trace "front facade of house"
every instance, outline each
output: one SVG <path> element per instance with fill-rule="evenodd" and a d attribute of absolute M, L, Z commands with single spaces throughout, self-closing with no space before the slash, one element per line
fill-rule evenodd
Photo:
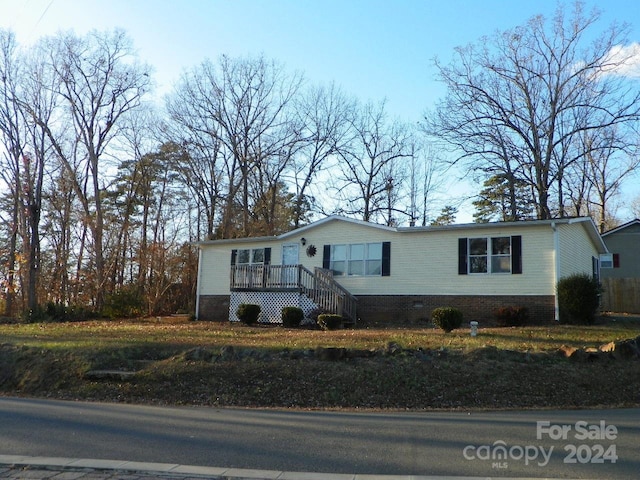
<path fill-rule="evenodd" d="M 433 307 L 454 306 L 461 309 L 468 320 L 492 320 L 494 310 L 501 306 L 526 306 L 532 319 L 542 321 L 556 316 L 555 287 L 557 279 L 575 273 L 598 271 L 598 257 L 607 250 L 590 218 L 456 225 L 437 227 L 387 227 L 337 216 L 332 216 L 276 237 L 201 242 L 197 298 L 197 318 L 204 320 L 235 320 L 235 309 L 239 303 L 259 303 L 272 312 L 263 320 L 278 322 L 281 306 L 296 305 L 309 312 L 320 305 L 329 283 L 336 283 L 338 313 L 353 315 L 366 324 L 404 324 L 428 320 Z"/>

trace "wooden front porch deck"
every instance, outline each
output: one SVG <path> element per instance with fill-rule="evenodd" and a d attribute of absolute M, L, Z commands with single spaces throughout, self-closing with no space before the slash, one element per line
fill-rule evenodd
<path fill-rule="evenodd" d="M 249 291 L 270 292 L 297 291 L 307 296 L 320 308 L 328 312 L 342 315 L 347 323 L 355 323 L 357 318 L 357 299 L 334 279 L 331 271 L 316 267 L 313 272 L 301 265 L 233 265 L 231 268 L 230 291 Z"/>

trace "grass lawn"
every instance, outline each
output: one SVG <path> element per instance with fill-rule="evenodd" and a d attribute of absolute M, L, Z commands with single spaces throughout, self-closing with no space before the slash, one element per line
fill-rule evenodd
<path fill-rule="evenodd" d="M 155 319 L 38 324 L 0 324 L 0 394 L 144 403 L 316 408 L 424 409 L 443 408 L 506 408 L 624 406 L 640 405 L 639 360 L 616 360 L 604 356 L 593 361 L 571 361 L 556 354 L 561 345 L 584 348 L 640 336 L 640 321 L 632 318 L 605 318 L 590 326 L 549 325 L 512 328 L 481 328 L 477 337 L 470 337 L 468 328 L 446 333 L 434 328 L 361 328 L 330 331 L 198 322 L 160 322 Z M 336 361 L 320 360 L 315 349 L 335 347 L 357 351 Z M 99 379 L 87 373 L 98 370 L 136 372 L 130 376 L 111 374 Z"/>

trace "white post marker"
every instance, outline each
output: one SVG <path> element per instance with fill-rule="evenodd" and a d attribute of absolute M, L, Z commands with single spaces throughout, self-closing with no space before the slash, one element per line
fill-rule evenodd
<path fill-rule="evenodd" d="M 477 336 L 478 330 L 478 322 L 476 321 L 471 321 L 470 324 L 470 335 L 473 337 Z"/>

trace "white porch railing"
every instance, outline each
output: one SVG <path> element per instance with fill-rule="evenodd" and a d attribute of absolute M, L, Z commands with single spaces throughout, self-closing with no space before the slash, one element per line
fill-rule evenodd
<path fill-rule="evenodd" d="M 340 314 L 349 322 L 355 323 L 357 316 L 357 299 L 334 279 L 331 271 L 320 268 L 315 268 L 313 273 L 302 265 L 233 265 L 231 269 L 230 288 L 233 291 L 298 291 L 306 295 L 322 309 L 328 312 Z"/>

